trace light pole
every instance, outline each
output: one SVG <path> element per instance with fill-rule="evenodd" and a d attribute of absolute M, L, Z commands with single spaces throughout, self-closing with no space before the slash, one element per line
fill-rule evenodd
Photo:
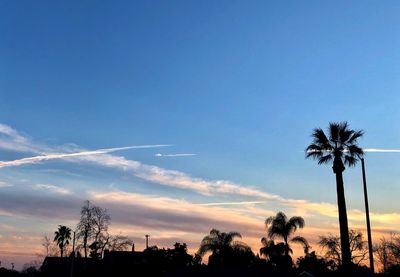
<path fill-rule="evenodd" d="M 148 239 L 150 235 L 147 234 L 145 235 L 146 239 L 146 249 L 148 249 Z"/>
<path fill-rule="evenodd" d="M 366 214 L 367 231 L 368 239 L 369 255 L 370 265 L 370 269 L 373 274 L 374 272 L 374 263 L 373 254 L 372 241 L 371 230 L 369 213 L 369 209 L 368 198 L 366 180 L 365 167 L 364 158 L 360 158 L 362 166 L 363 187 L 364 191 L 365 208 Z"/>

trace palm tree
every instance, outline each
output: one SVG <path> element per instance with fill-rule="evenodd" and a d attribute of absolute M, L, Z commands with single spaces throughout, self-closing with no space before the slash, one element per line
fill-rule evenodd
<path fill-rule="evenodd" d="M 279 260 L 285 255 L 285 244 L 281 242 L 276 244 L 274 240 L 268 240 L 268 239 L 264 237 L 260 240 L 263 246 L 260 250 L 260 254 L 261 256 L 265 256 L 267 258 L 267 262 L 271 262 L 271 263 L 276 265 Z"/>
<path fill-rule="evenodd" d="M 59 225 L 59 227 L 57 231 L 55 233 L 54 241 L 56 241 L 60 249 L 60 254 L 62 258 L 63 256 L 64 249 L 69 243 L 70 238 L 71 240 L 71 229 L 65 226 Z"/>
<path fill-rule="evenodd" d="M 363 154 L 363 151 L 357 144 L 358 139 L 363 136 L 363 130 L 350 130 L 347 122 L 335 123 L 329 123 L 328 137 L 321 128 L 314 129 L 312 135 L 313 141 L 306 149 L 306 158 L 312 158 L 318 161 L 318 164 L 324 164 L 333 163 L 332 169 L 334 174 L 336 175 L 337 195 L 340 230 L 340 236 L 342 255 L 342 264 L 346 267 L 350 266 L 351 262 L 351 257 L 349 241 L 348 224 L 342 172 L 345 170 L 345 165 L 350 167 L 356 165 L 358 158 L 362 158 Z"/>
<path fill-rule="evenodd" d="M 197 253 L 198 255 L 203 256 L 208 252 L 212 252 L 212 254 L 209 258 L 209 262 L 212 261 L 223 266 L 227 264 L 232 256 L 235 252 L 246 251 L 250 251 L 250 247 L 245 244 L 245 243 L 235 240 L 235 238 L 241 238 L 241 234 L 237 232 L 227 232 L 229 233 L 221 232 L 216 229 L 211 229 L 210 234 L 204 237 L 201 242 L 200 247 Z"/>
<path fill-rule="evenodd" d="M 302 217 L 296 216 L 292 217 L 288 220 L 286 215 L 282 212 L 278 212 L 275 216 L 268 217 L 265 221 L 266 229 L 267 227 L 268 236 L 270 239 L 279 238 L 283 239 L 284 243 L 284 254 L 287 260 L 289 259 L 289 253 L 292 253 L 292 249 L 290 248 L 289 241 L 302 244 L 305 248 L 305 252 L 309 250 L 309 245 L 306 239 L 300 236 L 296 236 L 290 239 L 291 235 L 298 229 L 302 229 L 305 225 L 305 221 Z M 262 241 L 266 242 L 269 241 L 265 238 L 263 238 Z"/>

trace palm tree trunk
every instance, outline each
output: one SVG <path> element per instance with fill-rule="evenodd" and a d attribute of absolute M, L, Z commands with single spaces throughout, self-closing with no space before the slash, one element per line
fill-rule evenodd
<path fill-rule="evenodd" d="M 289 255 L 289 247 L 287 239 L 287 237 L 284 238 L 285 246 L 285 258 L 288 259 Z"/>
<path fill-rule="evenodd" d="M 346 206 L 345 199 L 343 180 L 342 171 L 338 170 L 334 173 L 336 174 L 337 192 L 337 197 L 339 214 L 340 234 L 341 247 L 342 259 L 342 264 L 345 270 L 350 268 L 351 260 L 351 256 L 349 240 L 348 225 Z"/>

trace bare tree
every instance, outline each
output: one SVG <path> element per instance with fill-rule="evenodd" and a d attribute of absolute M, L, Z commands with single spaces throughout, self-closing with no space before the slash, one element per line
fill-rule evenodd
<path fill-rule="evenodd" d="M 51 245 L 51 239 L 45 234 L 42 239 L 42 245 L 45 249 L 45 255 L 48 256 L 49 256 L 49 249 Z"/>
<path fill-rule="evenodd" d="M 100 207 L 92 204 L 89 200 L 86 200 L 83 207 L 81 209 L 81 217 L 80 221 L 77 226 L 77 237 L 82 240 L 82 245 L 78 245 L 77 249 L 83 249 L 85 258 L 87 257 L 88 249 L 90 249 L 90 256 L 99 258 L 102 254 L 102 247 L 105 239 L 108 235 L 107 233 L 111 218 L 107 210 Z"/>
<path fill-rule="evenodd" d="M 103 252 L 104 246 L 107 242 L 110 235 L 107 233 L 111 218 L 106 209 L 101 208 L 97 206 L 92 206 L 93 225 L 93 229 L 94 241 L 91 245 L 91 256 L 96 257 L 101 257 Z"/>
<path fill-rule="evenodd" d="M 353 230 L 349 230 L 349 240 L 350 246 L 351 262 L 358 264 L 367 259 L 368 255 L 368 251 L 367 242 L 363 240 L 363 236 L 361 232 Z M 322 246 L 322 248 L 326 249 L 325 256 L 327 259 L 332 260 L 335 264 L 335 266 L 340 266 L 342 261 L 341 257 L 342 255 L 341 248 L 340 237 L 336 235 L 329 234 L 328 236 L 320 236 L 320 239 L 318 243 Z"/>
<path fill-rule="evenodd" d="M 386 272 L 393 266 L 400 264 L 400 235 L 395 233 L 392 233 L 390 237 L 391 238 L 385 239 L 387 238 L 382 238 L 379 243 L 374 246 L 374 252 L 382 266 L 383 272 Z"/>
<path fill-rule="evenodd" d="M 82 240 L 82 244 L 81 248 L 83 248 L 84 252 L 84 257 L 87 258 L 88 242 L 88 241 L 93 234 L 93 222 L 92 205 L 89 200 L 86 200 L 84 204 L 81 209 L 81 217 L 79 222 L 77 226 L 77 237 Z"/>
<path fill-rule="evenodd" d="M 390 245 L 390 241 L 386 240 L 385 238 L 381 238 L 379 244 L 378 242 L 375 246 L 374 244 L 374 251 L 378 261 L 381 263 L 383 272 L 386 272 L 390 266 L 391 260 L 390 255 L 391 257 Z"/>
<path fill-rule="evenodd" d="M 133 242 L 133 241 L 126 236 L 120 235 L 114 235 L 116 236 L 111 236 L 108 242 L 107 247 L 110 251 L 123 251 L 128 249 L 132 246 Z"/>

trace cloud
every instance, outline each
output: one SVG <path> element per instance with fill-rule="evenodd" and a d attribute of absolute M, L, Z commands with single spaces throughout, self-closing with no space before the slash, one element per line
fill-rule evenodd
<path fill-rule="evenodd" d="M 242 214 L 227 208 L 201 206 L 185 200 L 177 199 L 154 195 L 146 195 L 119 191 L 105 192 L 99 192 L 91 191 L 88 196 L 96 203 L 108 208 L 113 214 L 113 221 L 120 223 L 129 223 L 135 226 L 146 226 L 154 230 L 178 230 L 186 232 L 197 233 L 202 232 L 206 233 L 213 227 L 236 229 L 240 231 L 249 230 L 253 230 L 260 224 L 256 217 L 248 217 Z"/>
<path fill-rule="evenodd" d="M 32 186 L 32 188 L 35 190 L 42 190 L 52 192 L 59 194 L 63 194 L 63 195 L 67 194 L 71 194 L 71 190 L 70 192 L 69 190 L 58 186 L 46 184 L 37 184 Z"/>
<path fill-rule="evenodd" d="M 15 185 L 11 184 L 4 182 L 0 181 L 0 188 L 12 187 Z"/>
<path fill-rule="evenodd" d="M 138 197 L 112 194 L 106 197 L 115 197 L 116 201 L 107 204 L 114 206 L 123 216 L 116 215 L 122 221 L 124 216 L 132 221 L 135 219 L 128 214 L 135 210 L 137 218 L 136 223 L 148 226 L 157 226 L 167 229 L 170 222 L 175 221 L 174 228 L 179 230 L 180 226 L 187 228 L 201 228 L 194 221 L 204 222 L 198 218 L 191 220 L 195 215 L 201 212 L 194 207 L 211 208 L 206 212 L 213 215 L 217 209 L 223 209 L 223 206 L 228 205 L 231 211 L 243 217 L 232 221 L 239 222 L 244 218 L 250 217 L 257 218 L 273 215 L 273 211 L 280 209 L 288 211 L 292 214 L 300 214 L 312 220 L 324 218 L 324 222 L 329 222 L 331 228 L 337 228 L 337 205 L 330 203 L 320 203 L 297 199 L 290 199 L 261 190 L 224 180 L 208 180 L 194 177 L 182 172 L 145 164 L 140 162 L 109 154 L 107 154 L 120 148 L 101 149 L 92 151 L 83 150 L 75 145 L 71 145 L 56 147 L 41 146 L 22 136 L 12 128 L 2 125 L 0 129 L 0 134 L 14 137 L 13 144 L 20 140 L 27 148 L 36 149 L 42 153 L 51 152 L 38 157 L 53 155 L 69 155 L 60 158 L 73 162 L 87 162 L 128 172 L 137 177 L 153 183 L 191 191 L 204 195 L 213 196 L 233 196 L 240 197 L 238 201 L 217 202 L 198 204 L 184 202 L 163 201 L 156 197 L 144 199 L 150 202 L 162 203 L 165 211 L 161 212 L 159 207 L 153 207 L 154 215 L 160 215 L 148 218 L 150 206 L 143 201 L 137 201 Z M 9 212 L 14 213 L 18 212 L 31 213 L 35 212 L 46 214 L 52 213 L 43 202 L 48 195 L 40 201 L 36 200 L 12 203 L 6 198 L 2 200 L 5 204 L 0 205 L 0 210 L 3 214 Z M 400 215 L 396 213 L 371 213 L 371 220 L 387 230 L 396 230 Z M 355 210 L 348 210 L 350 224 L 360 224 L 365 220 L 363 212 Z M 130 205 L 126 210 L 117 208 L 122 198 L 140 202 L 134 209 Z M 185 208 L 177 214 L 175 210 L 165 209 L 173 204 L 177 207 L 180 206 Z M 217 219 L 206 222 L 220 226 Z M 97 193 L 97 198 L 93 197 L 106 203 L 106 198 L 101 198 Z M 232 214 L 223 213 L 218 214 L 223 218 Z M 227 226 L 234 228 L 237 223 L 231 222 Z M 52 153 L 61 150 L 68 153 Z M 51 205 L 58 205 L 59 201 L 54 201 Z M 55 187 L 46 189 L 56 192 Z M 189 215 L 186 211 L 195 211 Z M 82 204 L 78 202 L 78 207 Z M 19 203 L 19 207 L 14 206 Z M 254 204 L 259 204 L 256 208 Z"/>
<path fill-rule="evenodd" d="M 265 203 L 265 201 L 243 201 L 239 202 L 223 202 L 207 203 L 203 203 L 198 205 L 205 206 L 218 206 L 235 205 L 243 205 L 260 204 Z"/>
<path fill-rule="evenodd" d="M 0 168 L 10 166 L 17 166 L 27 164 L 34 164 L 43 161 L 55 159 L 69 158 L 73 157 L 103 154 L 130 149 L 153 148 L 170 146 L 168 145 L 140 145 L 138 146 L 131 146 L 115 148 L 102 149 L 90 151 L 84 151 L 72 153 L 60 153 L 48 154 L 39 156 L 29 157 L 11 161 L 0 161 Z"/>
<path fill-rule="evenodd" d="M 158 153 L 154 155 L 157 157 L 184 157 L 191 156 L 195 156 L 198 154 L 189 153 L 173 154 L 164 154 Z"/>

